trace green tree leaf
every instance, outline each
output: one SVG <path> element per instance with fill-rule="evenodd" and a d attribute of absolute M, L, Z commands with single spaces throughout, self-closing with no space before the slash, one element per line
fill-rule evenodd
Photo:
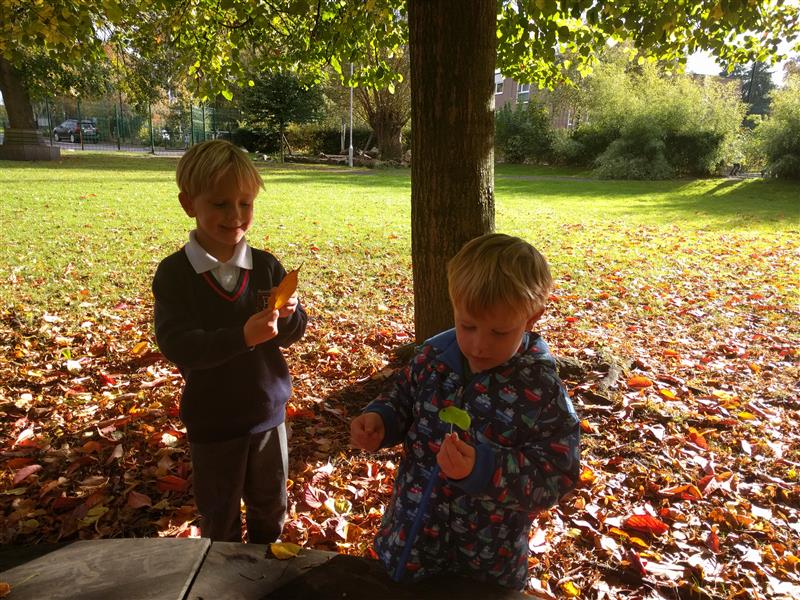
<path fill-rule="evenodd" d="M 439 416 L 440 420 L 446 423 L 457 426 L 464 431 L 466 431 L 470 428 L 471 422 L 471 416 L 464 410 L 453 406 L 449 406 L 439 411 Z"/>

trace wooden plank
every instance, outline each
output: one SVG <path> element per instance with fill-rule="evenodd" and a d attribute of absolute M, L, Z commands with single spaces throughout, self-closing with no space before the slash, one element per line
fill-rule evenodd
<path fill-rule="evenodd" d="M 439 600 L 451 598 L 474 598 L 498 600 L 530 600 L 530 597 L 520 592 L 501 587 L 495 584 L 482 582 L 448 573 L 439 574 L 417 584 L 398 584 L 390 579 L 381 564 L 374 560 L 344 555 L 338 555 L 323 564 L 306 571 L 273 591 L 264 599 L 287 600 L 375 600 L 379 599 L 406 600 Z"/>
<path fill-rule="evenodd" d="M 391 581 L 380 564 L 374 560 L 321 551 L 305 549 L 295 558 L 282 560 L 266 557 L 267 546 L 254 544 L 213 543 L 204 563 L 185 600 L 208 600 L 222 598 L 229 600 L 258 600 L 274 598 L 278 600 L 381 600 L 388 598 L 395 600 L 440 600 L 444 598 L 490 598 L 494 600 L 529 600 L 529 596 L 491 584 L 483 583 L 446 573 L 416 585 L 402 585 Z"/>
<path fill-rule="evenodd" d="M 271 557 L 267 559 L 268 545 L 214 542 L 211 547 L 199 572 L 186 596 L 186 600 L 209 600 L 219 598 L 230 600 L 257 600 L 265 597 L 277 588 L 310 570 L 325 563 L 338 555 L 332 552 L 303 549 L 297 557 L 287 560 L 279 560 Z"/>
<path fill-rule="evenodd" d="M 148 539 L 117 539 L 80 541 L 14 568 L 0 573 L 0 580 L 10 583 L 14 600 L 27 600 L 80 598 L 84 600 L 106 600 L 111 599 L 138 600 L 182 600 L 203 560 L 210 545 L 209 539 L 152 538 Z"/>

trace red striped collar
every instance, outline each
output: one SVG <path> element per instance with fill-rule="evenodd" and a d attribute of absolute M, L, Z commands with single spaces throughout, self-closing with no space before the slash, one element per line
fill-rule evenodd
<path fill-rule="evenodd" d="M 244 292 L 248 284 L 250 271 L 246 269 L 240 269 L 240 275 L 238 285 L 232 292 L 227 292 L 208 271 L 204 272 L 201 274 L 206 281 L 217 294 L 225 300 L 231 302 L 235 302 Z"/>

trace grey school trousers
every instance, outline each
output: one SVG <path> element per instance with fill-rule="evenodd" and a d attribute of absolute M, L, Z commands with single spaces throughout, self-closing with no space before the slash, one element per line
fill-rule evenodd
<path fill-rule="evenodd" d="M 247 540 L 252 543 L 270 544 L 280 536 L 286 514 L 287 498 L 288 450 L 285 423 L 272 429 L 223 442 L 190 444 L 195 499 L 201 518 L 201 535 L 215 541 L 242 542 L 240 504 L 243 499 L 246 509 Z"/>

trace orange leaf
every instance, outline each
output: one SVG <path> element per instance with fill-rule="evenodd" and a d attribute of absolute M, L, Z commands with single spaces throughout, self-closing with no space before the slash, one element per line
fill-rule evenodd
<path fill-rule="evenodd" d="M 627 380 L 627 385 L 632 388 L 645 388 L 653 386 L 653 381 L 647 377 L 641 376 L 634 376 Z"/>
<path fill-rule="evenodd" d="M 11 585 L 6 582 L 0 582 L 0 598 L 3 598 L 7 596 L 11 593 Z"/>
<path fill-rule="evenodd" d="M 678 496 L 682 499 L 687 500 L 697 500 L 702 499 L 703 496 L 701 491 L 693 484 L 684 484 L 659 490 L 659 493 L 669 496 Z"/>
<path fill-rule="evenodd" d="M 94 452 L 98 452 L 103 449 L 103 445 L 97 441 L 92 440 L 85 443 L 81 448 L 82 451 L 88 454 Z"/>
<path fill-rule="evenodd" d="M 596 475 L 589 467 L 584 467 L 580 475 L 580 482 L 585 485 L 591 485 L 596 479 Z"/>
<path fill-rule="evenodd" d="M 301 267 L 291 271 L 285 276 L 278 286 L 270 295 L 267 310 L 271 311 L 278 310 L 284 306 L 289 299 L 295 292 L 297 288 L 299 271 Z"/>
<path fill-rule="evenodd" d="M 134 346 L 130 351 L 132 355 L 138 356 L 142 356 L 146 351 L 148 347 L 148 341 L 141 341 Z"/>
<path fill-rule="evenodd" d="M 708 443 L 702 434 L 693 428 L 690 428 L 689 435 L 688 437 L 691 442 L 704 449 L 708 449 Z"/>
<path fill-rule="evenodd" d="M 127 500 L 127 506 L 134 509 L 146 506 L 152 506 L 152 503 L 150 497 L 146 495 L 132 490 L 129 492 Z"/>
<path fill-rule="evenodd" d="M 19 457 L 10 459 L 5 463 L 5 467 L 11 469 L 17 469 L 22 467 L 27 466 L 33 463 L 34 459 L 29 457 Z"/>
<path fill-rule="evenodd" d="M 625 526 L 635 530 L 653 534 L 657 536 L 661 535 L 669 530 L 669 526 L 665 523 L 656 518 L 649 515 L 632 515 L 625 520 L 623 524 Z"/>
<path fill-rule="evenodd" d="M 719 538 L 714 528 L 709 533 L 707 537 L 705 542 L 707 546 L 713 553 L 718 554 L 721 552 Z"/>
<path fill-rule="evenodd" d="M 170 491 L 184 492 L 188 487 L 189 483 L 186 479 L 172 475 L 168 475 L 157 479 L 157 486 L 161 492 Z"/>

